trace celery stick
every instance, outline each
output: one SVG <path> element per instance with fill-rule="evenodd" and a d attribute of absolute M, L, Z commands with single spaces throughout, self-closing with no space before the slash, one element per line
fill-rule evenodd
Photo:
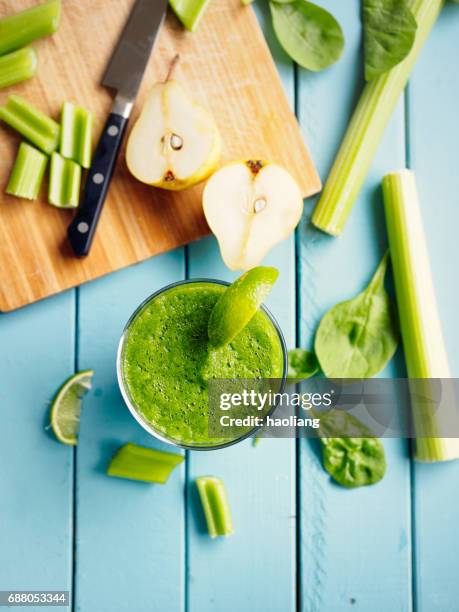
<path fill-rule="evenodd" d="M 412 381 L 412 402 L 413 422 L 416 439 L 415 458 L 420 461 L 442 461 L 459 458 L 459 440 L 441 436 L 449 433 L 442 430 L 441 415 L 445 413 L 443 408 L 437 412 L 415 397 L 431 397 L 428 387 L 432 379 L 447 379 L 451 377 L 435 296 L 427 248 L 419 205 L 414 173 L 406 170 L 384 176 L 383 189 L 386 218 L 402 336 L 407 369 L 410 379 L 426 379 L 424 383 L 418 380 Z M 451 431 L 451 410 L 447 410 L 448 416 L 446 428 Z M 459 432 L 459 423 L 455 423 L 455 430 Z M 452 401 L 455 409 L 454 398 L 448 397 Z M 453 415 L 453 421 L 458 417 Z"/>
<path fill-rule="evenodd" d="M 61 10 L 61 0 L 49 0 L 49 1 L 21 12 L 12 15 L 0 20 L 0 55 L 2 55 L 25 46 L 37 39 L 54 33 L 57 29 L 59 25 Z"/>
<path fill-rule="evenodd" d="M 223 483 L 219 478 L 211 476 L 204 476 L 196 478 L 196 483 L 203 508 L 209 533 L 212 539 L 218 536 L 226 536 L 230 535 L 234 532 L 230 508 L 225 487 Z"/>
<path fill-rule="evenodd" d="M 413 48 L 405 60 L 388 72 L 374 79 L 366 85 L 354 113 L 317 206 L 312 217 L 313 224 L 322 231 L 337 236 L 342 232 L 368 171 L 386 126 L 391 116 L 399 97 L 405 86 L 419 54 L 444 4 L 444 0 L 409 0 L 409 5 L 418 24 L 418 28 Z"/>
<path fill-rule="evenodd" d="M 53 153 L 51 157 L 51 162 L 49 186 L 49 195 L 48 200 L 50 204 L 60 208 L 77 208 L 79 200 L 81 177 L 81 167 L 71 160 L 65 159 L 57 153 Z"/>
<path fill-rule="evenodd" d="M 169 0 L 169 3 L 178 18 L 188 30 L 194 32 L 197 28 L 210 0 Z"/>
<path fill-rule="evenodd" d="M 85 168 L 89 168 L 91 164 L 92 134 L 93 124 L 93 114 L 83 108 L 78 107 L 71 103 L 65 101 L 62 111 L 60 152 L 62 156 L 73 160 L 81 166 Z"/>
<path fill-rule="evenodd" d="M 38 60 L 35 50 L 30 47 L 29 47 L 10 53 L 0 58 L 0 89 L 29 79 L 34 76 L 37 70 Z"/>
<path fill-rule="evenodd" d="M 24 99 L 16 95 L 11 95 L 8 100 L 6 107 L 0 107 L 0 119 L 17 131 L 28 140 L 49 155 L 58 148 L 60 127 L 56 122 L 40 111 L 36 109 Z"/>
<path fill-rule="evenodd" d="M 47 156 L 30 145 L 24 142 L 20 145 L 18 153 L 7 187 L 6 192 L 10 195 L 31 200 L 35 200 L 38 196 L 48 160 Z"/>
<path fill-rule="evenodd" d="M 161 484 L 166 483 L 171 473 L 175 467 L 184 461 L 184 456 L 135 445 L 137 444 L 129 443 L 119 449 L 112 459 L 107 471 L 107 475 L 128 479 Z"/>

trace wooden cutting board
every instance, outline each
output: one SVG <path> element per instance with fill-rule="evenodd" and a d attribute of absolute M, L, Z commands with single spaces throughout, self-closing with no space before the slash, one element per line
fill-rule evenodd
<path fill-rule="evenodd" d="M 46 183 L 40 201 L 24 201 L 5 195 L 5 189 L 20 140 L 19 136 L 4 125 L 0 129 L 0 311 L 9 311 L 202 237 L 209 232 L 201 207 L 202 185 L 178 194 L 163 191 L 138 183 L 127 171 L 123 151 L 110 191 L 91 253 L 85 260 L 73 257 L 64 237 L 73 213 L 56 209 L 46 203 Z M 177 52 L 181 58 L 173 74 L 199 101 L 212 110 L 222 135 L 224 146 L 222 162 L 240 158 L 259 157 L 278 162 L 291 171 L 299 183 L 305 198 L 320 190 L 320 181 L 302 138 L 300 129 L 290 109 L 271 56 L 252 9 L 241 5 L 240 0 L 212 0 L 197 33 L 186 33 L 174 16 L 169 14 L 148 68 L 132 119 L 136 119 L 146 93 L 155 81 L 164 79 L 171 61 Z M 111 104 L 111 95 L 98 84 L 133 4 L 133 0 L 63 0 L 63 15 L 58 34 L 33 44 L 39 53 L 39 74 L 31 81 L 0 92 L 0 105 L 5 103 L 9 93 L 22 95 L 40 109 L 58 119 L 63 100 L 73 101 L 92 110 L 96 116 L 96 137 L 100 131 Z M 0 0 L 0 17 L 38 4 L 35 0 Z"/>

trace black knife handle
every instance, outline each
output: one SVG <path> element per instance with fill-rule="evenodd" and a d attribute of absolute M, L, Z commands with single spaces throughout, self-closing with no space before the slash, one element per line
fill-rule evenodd
<path fill-rule="evenodd" d="M 67 234 L 75 255 L 80 256 L 88 255 L 108 191 L 120 150 L 128 119 L 116 113 L 111 113 L 106 123 L 100 140 L 97 147 L 91 167 L 86 180 L 83 196 L 74 218 L 68 228 Z"/>

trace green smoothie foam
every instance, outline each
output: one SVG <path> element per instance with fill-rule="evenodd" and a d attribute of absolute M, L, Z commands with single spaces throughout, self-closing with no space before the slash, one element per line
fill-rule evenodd
<path fill-rule="evenodd" d="M 210 348 L 208 340 L 208 321 L 213 307 L 226 287 L 215 283 L 207 282 L 197 282 L 177 286 L 165 291 L 146 304 L 130 324 L 124 343 L 121 361 L 124 384 L 131 401 L 140 415 L 153 429 L 167 438 L 189 446 L 201 446 L 224 443 L 223 439 L 211 440 L 207 435 L 208 381 L 214 378 L 283 378 L 283 351 L 277 330 L 267 315 L 260 309 L 245 328 L 229 345 L 216 349 Z"/>

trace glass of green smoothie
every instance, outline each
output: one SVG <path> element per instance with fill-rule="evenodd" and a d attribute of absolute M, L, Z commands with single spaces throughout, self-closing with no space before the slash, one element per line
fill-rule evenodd
<path fill-rule="evenodd" d="M 245 328 L 227 345 L 217 348 L 211 347 L 208 337 L 208 321 L 213 308 L 229 283 L 208 279 L 197 279 L 178 282 L 165 287 L 147 298 L 130 317 L 120 341 L 117 358 L 117 374 L 122 395 L 131 413 L 144 429 L 157 438 L 182 448 L 194 450 L 211 450 L 231 445 L 255 433 L 255 428 L 236 438 L 215 439 L 208 436 L 208 382 L 212 379 L 280 379 L 284 385 L 287 372 L 287 352 L 285 342 L 279 326 L 267 308 L 261 306 Z"/>

